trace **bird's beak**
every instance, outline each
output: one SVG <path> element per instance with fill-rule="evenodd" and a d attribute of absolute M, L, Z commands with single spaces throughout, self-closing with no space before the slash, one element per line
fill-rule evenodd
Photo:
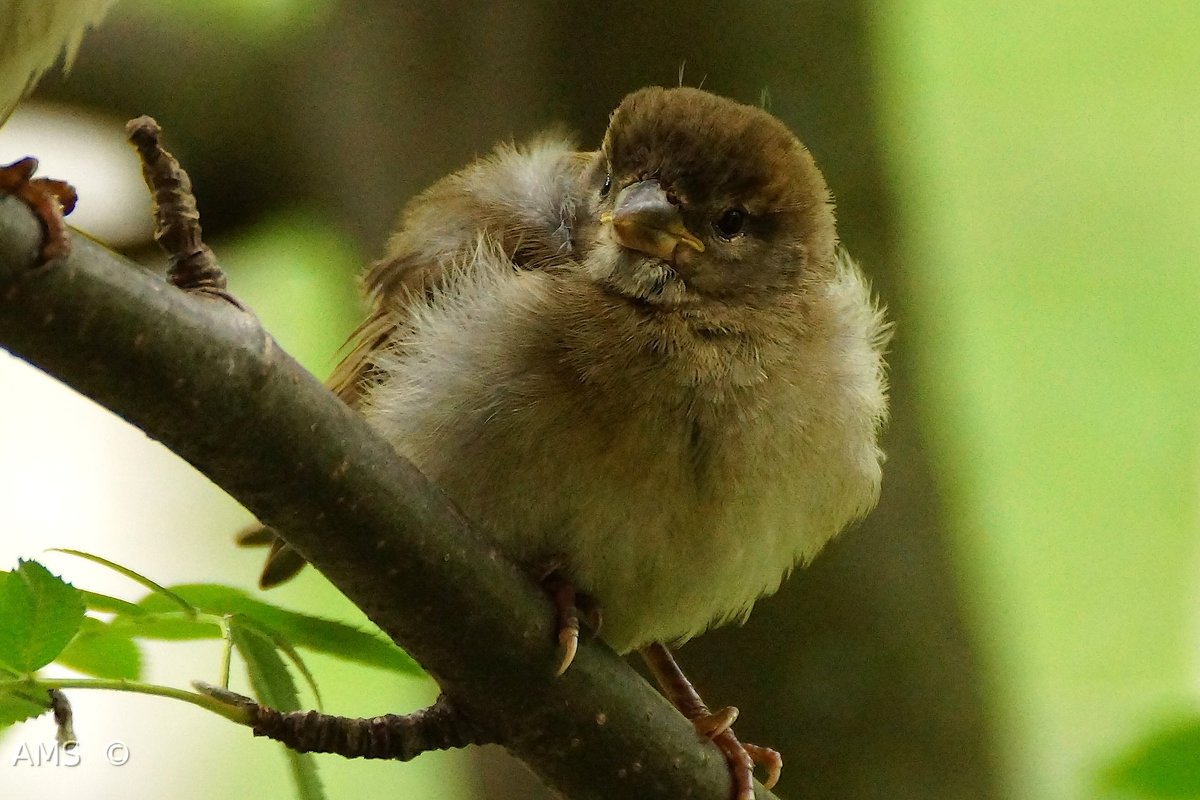
<path fill-rule="evenodd" d="M 611 225 L 616 241 L 623 246 L 670 262 L 674 262 L 676 247 L 685 245 L 699 252 L 704 252 L 705 244 L 684 225 L 678 206 L 672 203 L 658 181 L 650 179 L 634 183 L 621 190 L 616 197 L 612 213 L 603 213 L 600 222 Z"/>

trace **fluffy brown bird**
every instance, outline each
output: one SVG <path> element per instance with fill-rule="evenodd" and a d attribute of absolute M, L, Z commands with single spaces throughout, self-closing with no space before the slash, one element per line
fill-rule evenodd
<path fill-rule="evenodd" d="M 784 125 L 765 111 L 690 88 L 647 88 L 627 96 L 613 114 L 600 150 L 581 153 L 559 138 L 543 138 L 523 147 L 506 146 L 429 188 L 410 203 L 385 257 L 364 276 L 373 307 L 353 350 L 332 380 L 339 392 L 521 564 L 555 564 L 555 587 L 574 586 L 604 611 L 599 636 L 621 654 L 640 648 L 672 699 L 731 759 L 738 798 L 752 797 L 749 757 L 777 762 L 769 750 L 739 745 L 729 729 L 735 710 L 708 713 L 665 649 L 716 625 L 745 619 L 754 603 L 877 501 L 883 457 L 876 441 L 887 412 L 883 351 L 887 328 L 856 265 L 838 248 L 829 191 L 810 154 Z"/>

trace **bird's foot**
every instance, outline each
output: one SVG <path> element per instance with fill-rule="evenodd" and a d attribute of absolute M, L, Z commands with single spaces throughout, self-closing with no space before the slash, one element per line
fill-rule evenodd
<path fill-rule="evenodd" d="M 762 785 L 768 790 L 775 786 L 781 774 L 783 764 L 781 754 L 773 749 L 739 741 L 736 737 L 731 727 L 725 727 L 710 735 L 705 734 L 699 721 L 693 719 L 693 723 L 700 735 L 707 735 L 724 756 L 729 767 L 734 783 L 736 800 L 752 800 L 754 796 L 753 785 L 753 772 L 755 763 L 763 765 L 767 773 Z M 737 709 L 732 709 L 735 717 Z"/>
<path fill-rule="evenodd" d="M 39 255 L 38 266 L 66 255 L 70 252 L 70 241 L 64 217 L 74 209 L 77 201 L 77 193 L 71 185 L 63 181 L 45 178 L 33 178 L 39 162 L 34 158 L 27 157 L 0 168 L 0 194 L 10 194 L 24 202 L 39 220 L 44 230 L 44 239 Z"/>
<path fill-rule="evenodd" d="M 562 655 L 554 677 L 562 676 L 572 663 L 578 650 L 581 612 L 584 621 L 594 633 L 599 631 L 602 624 L 602 614 L 598 605 L 588 596 L 577 591 L 575 585 L 563 575 L 563 559 L 552 558 L 539 565 L 535 573 L 539 582 L 550 596 L 557 614 L 558 638 Z"/>
<path fill-rule="evenodd" d="M 754 764 L 762 764 L 768 772 L 762 785 L 769 790 L 778 782 L 782 768 L 782 756 L 773 749 L 740 742 L 733 733 L 732 726 L 738 715 L 736 707 L 727 707 L 710 712 L 667 648 L 660 644 L 652 644 L 640 650 L 644 659 L 667 697 L 680 712 L 691 721 L 698 734 L 710 739 L 726 759 L 734 786 L 734 800 L 754 800 L 753 774 Z"/>

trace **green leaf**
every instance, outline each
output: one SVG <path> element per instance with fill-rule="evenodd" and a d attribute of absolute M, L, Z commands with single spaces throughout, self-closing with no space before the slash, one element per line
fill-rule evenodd
<path fill-rule="evenodd" d="M 130 629 L 121 629 L 92 618 L 86 617 L 80 631 L 55 661 L 60 664 L 76 671 L 99 678 L 135 680 L 140 679 L 141 655 L 139 648 L 130 638 Z"/>
<path fill-rule="evenodd" d="M 281 711 L 299 710 L 299 699 L 294 682 L 270 635 L 256 628 L 253 623 L 234 615 L 229 622 L 231 638 L 246 664 L 249 679 L 258 701 Z M 322 800 L 324 794 L 312 754 L 302 754 L 285 748 L 299 796 L 305 800 Z"/>
<path fill-rule="evenodd" d="M 194 618 L 192 615 L 181 612 L 149 613 L 143 607 L 136 616 L 117 615 L 111 624 L 114 629 L 122 631 L 131 637 L 172 641 L 186 641 L 208 639 L 220 639 L 222 635 L 220 626 L 210 620 Z"/>
<path fill-rule="evenodd" d="M 54 575 L 38 562 L 21 560 L 16 571 L 0 573 L 0 663 L 19 673 L 31 673 L 54 660 L 77 632 L 84 616 L 84 604 L 78 590 Z"/>
<path fill-rule="evenodd" d="M 48 694 L 44 691 L 35 694 L 22 691 L 12 684 L 0 684 L 0 731 L 9 726 L 41 715 L 50 709 L 50 700 Z"/>
<path fill-rule="evenodd" d="M 287 656 L 300 673 L 314 695 L 318 710 L 322 707 L 323 703 L 318 686 L 312 673 L 298 651 L 285 639 L 277 635 L 272 635 L 272 641 L 279 650 Z"/>
<path fill-rule="evenodd" d="M 1118 793 L 1121 797 L 1152 798 L 1156 800 L 1193 800 L 1200 797 L 1200 715 L 1174 724 L 1149 736 L 1137 744 L 1102 775 L 1103 786 Z"/>
<path fill-rule="evenodd" d="M 121 599 L 81 589 L 79 591 L 88 609 L 93 611 L 127 615 L 132 616 L 146 613 L 142 608 L 135 604 Z"/>
<path fill-rule="evenodd" d="M 297 796 L 302 800 L 324 800 L 326 796 L 319 775 L 315 759 L 311 753 L 299 753 L 293 750 L 285 748 L 285 754 L 288 758 L 297 791 Z"/>
<path fill-rule="evenodd" d="M 230 634 L 235 647 L 245 661 L 250 682 L 259 701 L 281 711 L 299 710 L 299 699 L 295 684 L 285 662 L 279 653 L 270 635 L 260 630 L 250 621 L 234 616 L 229 619 Z"/>
<path fill-rule="evenodd" d="M 129 568 L 97 555 L 78 550 L 66 548 L 51 548 L 50 552 L 57 552 L 75 556 L 104 566 L 138 583 L 149 590 L 170 600 L 186 612 L 193 614 L 197 611 L 177 595 L 159 584 Z"/>
<path fill-rule="evenodd" d="M 217 615 L 240 614 L 287 641 L 293 646 L 328 654 L 347 660 L 408 675 L 424 674 L 414 661 L 381 634 L 370 633 L 340 622 L 287 610 L 250 597 L 243 591 L 214 583 L 173 586 L 172 591 L 202 611 Z M 166 607 L 161 599 L 150 596 L 138 603 L 146 610 L 154 611 Z"/>

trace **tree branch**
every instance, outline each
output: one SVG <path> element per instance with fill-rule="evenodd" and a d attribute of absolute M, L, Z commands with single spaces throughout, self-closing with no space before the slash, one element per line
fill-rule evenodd
<path fill-rule="evenodd" d="M 731 784 L 724 760 L 655 690 L 605 647 L 585 646 L 563 678 L 553 677 L 558 658 L 552 606 L 535 585 L 488 541 L 475 533 L 443 494 L 280 348 L 252 316 L 221 300 L 186 293 L 76 234 L 68 259 L 33 269 L 41 232 L 30 212 L 14 198 L 0 196 L 0 345 L 118 414 L 190 462 L 277 531 L 354 603 L 430 672 L 459 709 L 529 765 L 545 782 L 573 800 L 621 797 L 728 800 Z M 759 799 L 774 796 L 758 788 Z"/>
<path fill-rule="evenodd" d="M 389 714 L 370 718 L 352 718 L 323 714 L 315 710 L 284 712 L 259 704 L 254 699 L 197 680 L 192 686 L 204 695 L 237 711 L 244 719 L 239 721 L 251 727 L 255 735 L 273 739 L 298 752 L 334 753 L 347 758 L 383 759 L 408 761 L 425 752 L 461 748 L 473 744 L 495 744 L 494 740 L 472 720 L 465 718 L 444 693 L 431 705 L 406 715 Z"/>

